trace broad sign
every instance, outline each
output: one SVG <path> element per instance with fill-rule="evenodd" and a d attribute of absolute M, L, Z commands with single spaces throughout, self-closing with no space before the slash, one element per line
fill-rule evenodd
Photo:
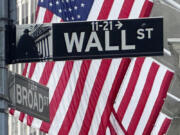
<path fill-rule="evenodd" d="M 49 121 L 49 89 L 46 87 L 36 82 L 17 74 L 13 74 L 11 73 L 9 77 L 9 82 L 8 87 L 9 85 L 10 99 L 12 104 L 14 108 L 18 110 L 45 121 Z"/>
<path fill-rule="evenodd" d="M 45 60 L 68 60 L 83 59 L 106 58 L 126 57 L 149 56 L 154 56 L 163 55 L 163 18 L 147 18 L 145 19 L 139 19 L 117 20 L 95 21 L 74 22 L 49 24 L 33 25 L 25 25 L 16 27 L 16 51 L 12 51 L 16 57 L 12 58 L 11 63 L 24 62 L 36 61 Z"/>

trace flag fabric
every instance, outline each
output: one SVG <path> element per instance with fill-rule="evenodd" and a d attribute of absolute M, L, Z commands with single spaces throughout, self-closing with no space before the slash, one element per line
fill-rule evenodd
<path fill-rule="evenodd" d="M 139 135 L 141 134 L 146 135 L 151 134 L 151 132 L 158 116 L 161 110 L 165 98 L 167 94 L 168 89 L 174 73 L 169 69 L 166 66 L 162 65 L 153 59 L 148 57 L 146 58 L 134 58 L 132 59 L 130 64 L 126 75 L 122 83 L 118 94 L 115 101 L 114 107 L 114 111 L 116 115 L 117 121 L 122 124 L 122 126 L 126 132 L 127 134 L 134 135 Z"/>
<path fill-rule="evenodd" d="M 160 112 L 155 124 L 154 125 L 152 130 L 150 134 L 153 135 L 163 135 L 167 134 L 167 132 L 169 128 L 172 121 L 172 118 L 161 112 Z M 106 135 L 124 135 L 128 134 L 124 128 L 118 121 L 118 119 L 116 115 L 115 117 L 116 113 L 114 116 L 114 113 L 111 113 L 110 118 L 106 131 Z"/>
<path fill-rule="evenodd" d="M 120 89 L 121 83 L 125 78 L 128 84 L 127 75 L 133 72 L 130 70 L 132 66 L 129 67 L 129 63 L 132 65 L 139 62 L 143 65 L 144 61 L 148 61 L 150 59 L 139 58 L 135 59 L 123 58 L 124 59 L 119 58 L 117 59 L 83 60 L 77 61 L 46 62 L 40 63 L 32 63 L 26 64 L 23 73 L 23 75 L 49 87 L 50 123 L 47 123 L 18 111 L 11 109 L 10 113 L 19 117 L 20 120 L 30 126 L 40 129 L 40 130 L 53 135 L 58 134 L 74 134 L 72 135 L 80 134 L 84 135 L 89 134 L 91 135 L 96 134 L 113 134 L 113 130 L 117 132 L 122 134 L 127 132 L 127 126 L 131 125 L 133 124 L 124 124 L 126 113 L 127 105 L 125 105 L 124 113 L 119 117 L 119 113 L 117 102 L 114 106 L 115 113 L 112 114 L 114 101 L 119 98 L 119 95 L 116 99 L 119 90 L 124 91 Z M 90 0 L 86 1 L 82 0 L 39 0 L 38 4 L 36 20 L 37 23 L 60 22 L 66 21 L 91 20 L 130 18 L 136 18 L 149 16 L 151 10 L 153 5 L 153 0 Z M 156 64 L 153 64 L 153 72 L 157 71 L 161 67 Z M 110 123 L 109 120 L 116 122 L 114 130 L 114 123 Z M 141 68 L 136 68 L 140 74 Z M 138 78 L 134 78 L 134 82 L 135 84 Z M 148 88 L 148 92 L 153 91 Z M 150 83 L 155 82 L 152 79 Z M 137 128 L 132 126 L 133 130 Z M 157 75 L 153 73 L 153 77 Z M 170 84 L 170 80 L 166 82 Z M 142 102 L 147 104 L 150 102 Z M 142 99 L 143 101 L 149 99 Z M 138 77 L 136 74 L 134 77 Z M 156 94 L 159 94 L 158 90 Z M 146 92 L 142 94 L 146 95 Z M 130 97 L 129 95 L 127 101 Z M 127 68 L 128 70 L 126 75 Z"/>
<path fill-rule="evenodd" d="M 118 118 L 116 118 L 116 113 L 111 113 L 109 120 L 109 123 L 108 123 L 106 131 L 106 135 L 126 135 L 126 131 L 125 130 L 121 124 L 121 123 L 118 122 Z"/>
<path fill-rule="evenodd" d="M 151 134 L 154 135 L 163 135 L 167 133 L 168 129 L 169 128 L 172 121 L 172 118 L 161 112 L 158 117 L 156 121 L 155 126 L 154 126 Z"/>

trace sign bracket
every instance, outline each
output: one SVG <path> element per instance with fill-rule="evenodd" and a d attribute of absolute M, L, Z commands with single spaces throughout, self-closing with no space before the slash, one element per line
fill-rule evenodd
<path fill-rule="evenodd" d="M 4 100 L 8 102 L 10 101 L 8 96 L 3 95 L 5 94 L 0 94 L 0 99 Z"/>

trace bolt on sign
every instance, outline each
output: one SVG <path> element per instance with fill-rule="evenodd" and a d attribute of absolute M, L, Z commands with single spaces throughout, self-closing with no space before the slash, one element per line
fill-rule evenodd
<path fill-rule="evenodd" d="M 88 59 L 108 58 L 127 57 L 150 56 L 156 56 L 163 55 L 163 18 L 145 18 L 143 19 L 137 19 L 117 20 L 95 21 L 69 22 L 49 24 L 20 25 L 16 25 L 16 43 L 14 44 L 13 51 L 10 50 L 12 58 L 10 58 L 10 63 L 27 62 L 49 60 L 65 60 Z"/>
<path fill-rule="evenodd" d="M 17 74 L 14 74 L 10 73 L 9 78 L 9 83 L 8 83 L 10 98 L 10 102 L 12 105 L 12 107 L 20 111 L 28 114 L 32 116 L 40 119 L 45 121 L 49 121 L 49 88 L 46 87 L 36 82 Z"/>

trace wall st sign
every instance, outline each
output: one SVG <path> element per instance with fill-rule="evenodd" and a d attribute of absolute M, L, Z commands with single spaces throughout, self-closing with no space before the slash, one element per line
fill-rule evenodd
<path fill-rule="evenodd" d="M 46 24 L 16 25 L 16 42 L 8 48 L 10 48 L 9 54 L 8 63 L 31 62 L 35 61 L 52 60 L 65 60 L 88 59 L 113 58 L 122 57 L 154 56 L 163 55 L 163 46 L 164 42 L 163 35 L 163 18 L 145 18 L 141 19 L 114 20 L 96 21 L 69 22 L 60 23 Z"/>

